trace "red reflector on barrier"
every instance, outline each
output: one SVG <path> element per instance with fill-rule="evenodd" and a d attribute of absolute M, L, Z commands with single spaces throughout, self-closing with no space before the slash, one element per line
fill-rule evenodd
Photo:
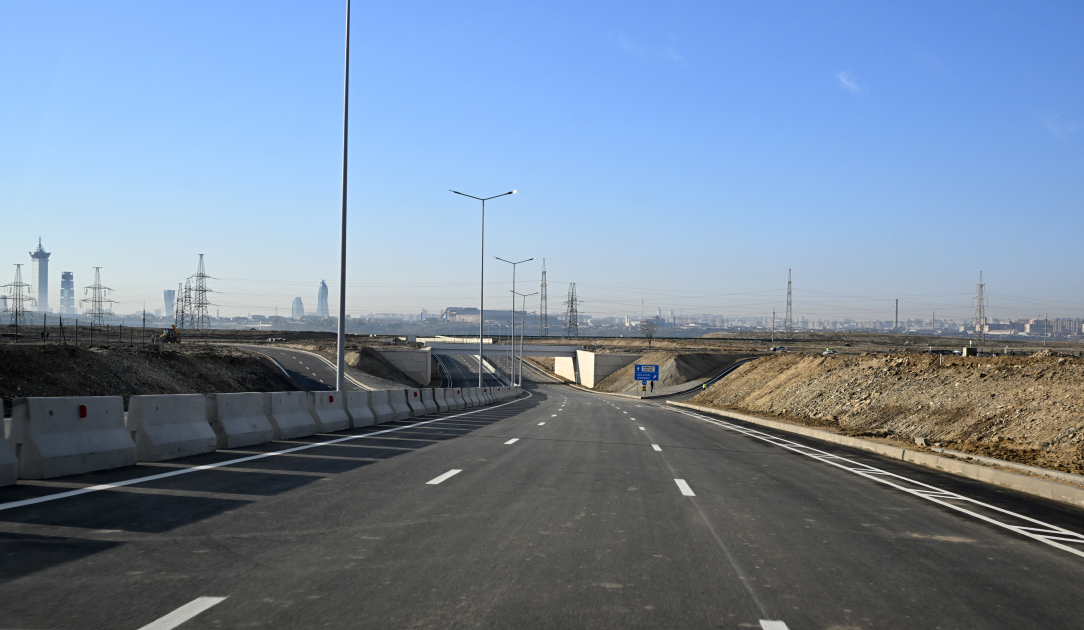
<path fill-rule="evenodd" d="M 87 406 L 85 405 L 80 405 L 78 406 L 79 414 L 79 418 L 86 418 L 87 416 Z"/>
<path fill-rule="evenodd" d="M 415 398 L 416 397 L 418 396 L 418 392 L 414 392 L 413 394 Z"/>
<path fill-rule="evenodd" d="M 333 395 L 329 395 L 329 403 L 332 402 L 334 402 L 334 397 Z"/>

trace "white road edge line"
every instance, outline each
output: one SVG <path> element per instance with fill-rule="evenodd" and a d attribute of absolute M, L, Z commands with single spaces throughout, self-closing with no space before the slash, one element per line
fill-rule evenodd
<path fill-rule="evenodd" d="M 172 630 L 206 610 L 224 601 L 227 597 L 200 597 L 151 623 L 142 627 L 138 630 Z"/>
<path fill-rule="evenodd" d="M 428 481 L 426 485 L 435 485 L 439 484 L 457 474 L 463 471 L 460 469 L 453 469 L 449 471 L 429 481 Z"/>
<path fill-rule="evenodd" d="M 696 496 L 690 487 L 684 479 L 674 479 L 677 485 L 681 491 L 684 496 Z"/>
<path fill-rule="evenodd" d="M 519 438 L 513 438 L 503 443 L 506 444 L 513 444 L 519 440 Z"/>
<path fill-rule="evenodd" d="M 652 446 L 653 450 L 661 452 L 662 450 L 660 446 L 656 444 L 652 444 Z"/>
<path fill-rule="evenodd" d="M 773 620 L 760 620 L 760 625 L 762 630 L 789 630 L 785 622 L 781 621 Z"/>
<path fill-rule="evenodd" d="M 206 470 L 282 455 L 353 440 L 367 438 L 382 434 L 405 430 L 472 414 L 491 411 L 497 408 L 521 402 L 534 395 L 526 391 L 527 397 L 513 400 L 499 405 L 480 408 L 454 415 L 368 433 L 347 436 L 326 441 L 308 444 L 278 451 L 243 457 L 227 461 L 181 469 L 159 474 L 90 487 L 0 504 L 0 511 L 101 491 L 158 480 L 199 471 Z"/>

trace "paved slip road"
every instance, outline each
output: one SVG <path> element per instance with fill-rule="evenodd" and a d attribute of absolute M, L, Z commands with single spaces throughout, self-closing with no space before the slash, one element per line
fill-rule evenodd
<path fill-rule="evenodd" d="M 335 389 L 336 377 L 336 370 L 332 365 L 309 353 L 287 348 L 277 348 L 273 346 L 237 346 L 243 349 L 262 354 L 270 358 L 296 383 L 305 391 L 330 391 Z M 362 389 L 347 379 L 345 387 L 349 390 Z"/>
<path fill-rule="evenodd" d="M 435 355 L 441 374 L 443 386 L 448 387 L 478 387 L 478 361 L 477 356 L 461 355 Z M 492 373 L 487 371 L 484 375 L 484 384 L 488 387 L 500 387 L 508 384 L 499 379 Z M 490 361 L 494 358 L 487 355 L 485 360 Z"/>
<path fill-rule="evenodd" d="M 706 419 L 631 399 L 593 395 L 558 385 L 528 384 L 531 396 L 502 405 L 354 431 L 0 489 L 0 627 L 44 629 L 113 628 L 672 628 L 1077 628 L 1084 617 L 1084 558 L 868 477 L 789 449 Z M 1084 512 L 854 450 L 811 442 L 831 455 L 921 482 L 1079 532 Z M 71 489 L 185 469 L 193 472 L 64 498 Z M 199 470 L 190 468 L 273 452 L 281 454 Z M 48 496 L 61 498 L 18 507 L 10 502 Z"/>

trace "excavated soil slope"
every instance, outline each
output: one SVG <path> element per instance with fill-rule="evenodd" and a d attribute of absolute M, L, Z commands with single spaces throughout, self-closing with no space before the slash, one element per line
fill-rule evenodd
<path fill-rule="evenodd" d="M 655 351 L 646 354 L 634 363 L 624 367 L 610 375 L 595 386 L 598 391 L 635 393 L 640 391 L 640 382 L 634 379 L 635 365 L 659 365 L 659 380 L 654 387 L 659 389 L 683 384 L 699 379 L 713 376 L 739 358 L 739 355 L 731 355 L 708 353 L 677 353 L 669 351 Z"/>
<path fill-rule="evenodd" d="M 291 391 L 297 389 L 274 364 L 259 356 L 230 348 L 213 346 L 170 349 L 159 352 L 143 351 L 132 348 L 99 348 L 91 349 L 55 345 L 0 346 L 0 395 L 8 409 L 14 398 L 23 397 L 123 395 L 126 400 L 130 395 L 272 391 Z"/>
<path fill-rule="evenodd" d="M 937 355 L 910 354 L 851 357 L 837 356 L 781 355 L 765 357 L 744 365 L 692 400 L 694 404 L 779 417 L 799 424 L 831 428 L 850 435 L 892 438 L 909 442 L 922 437 L 947 448 L 1076 473 L 1084 473 L 1084 360 L 1045 354 L 1030 357 L 944 358 L 942 365 Z"/>

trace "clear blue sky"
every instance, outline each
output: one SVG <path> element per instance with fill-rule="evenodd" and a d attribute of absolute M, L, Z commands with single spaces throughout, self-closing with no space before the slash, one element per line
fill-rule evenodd
<path fill-rule="evenodd" d="M 641 288 L 648 309 L 756 316 L 784 306 L 787 268 L 794 268 L 796 316 L 890 319 L 897 296 L 903 317 L 967 317 L 979 270 L 985 271 L 992 317 L 1084 317 L 1084 216 L 1084 4 L 1077 2 L 673 2 L 355 3 L 353 21 L 348 312 L 408 312 L 477 304 L 479 208 L 447 189 L 485 196 L 519 188 L 520 194 L 493 202 L 487 213 L 486 256 L 547 259 L 552 314 L 574 280 L 588 314 L 638 314 Z M 60 270 L 73 270 L 81 288 L 98 265 L 124 311 L 161 308 L 161 293 L 195 271 L 198 253 L 205 253 L 222 314 L 286 312 L 296 294 L 312 309 L 321 278 L 337 293 L 344 3 L 335 1 L 75 2 L 9 0 L 0 4 L 0 277 L 6 284 L 41 236 L 52 257 L 51 304 L 57 306 Z M 489 305 L 505 306 L 511 272 L 490 258 L 487 265 Z M 519 271 L 535 291 L 541 266 L 531 262 Z"/>

